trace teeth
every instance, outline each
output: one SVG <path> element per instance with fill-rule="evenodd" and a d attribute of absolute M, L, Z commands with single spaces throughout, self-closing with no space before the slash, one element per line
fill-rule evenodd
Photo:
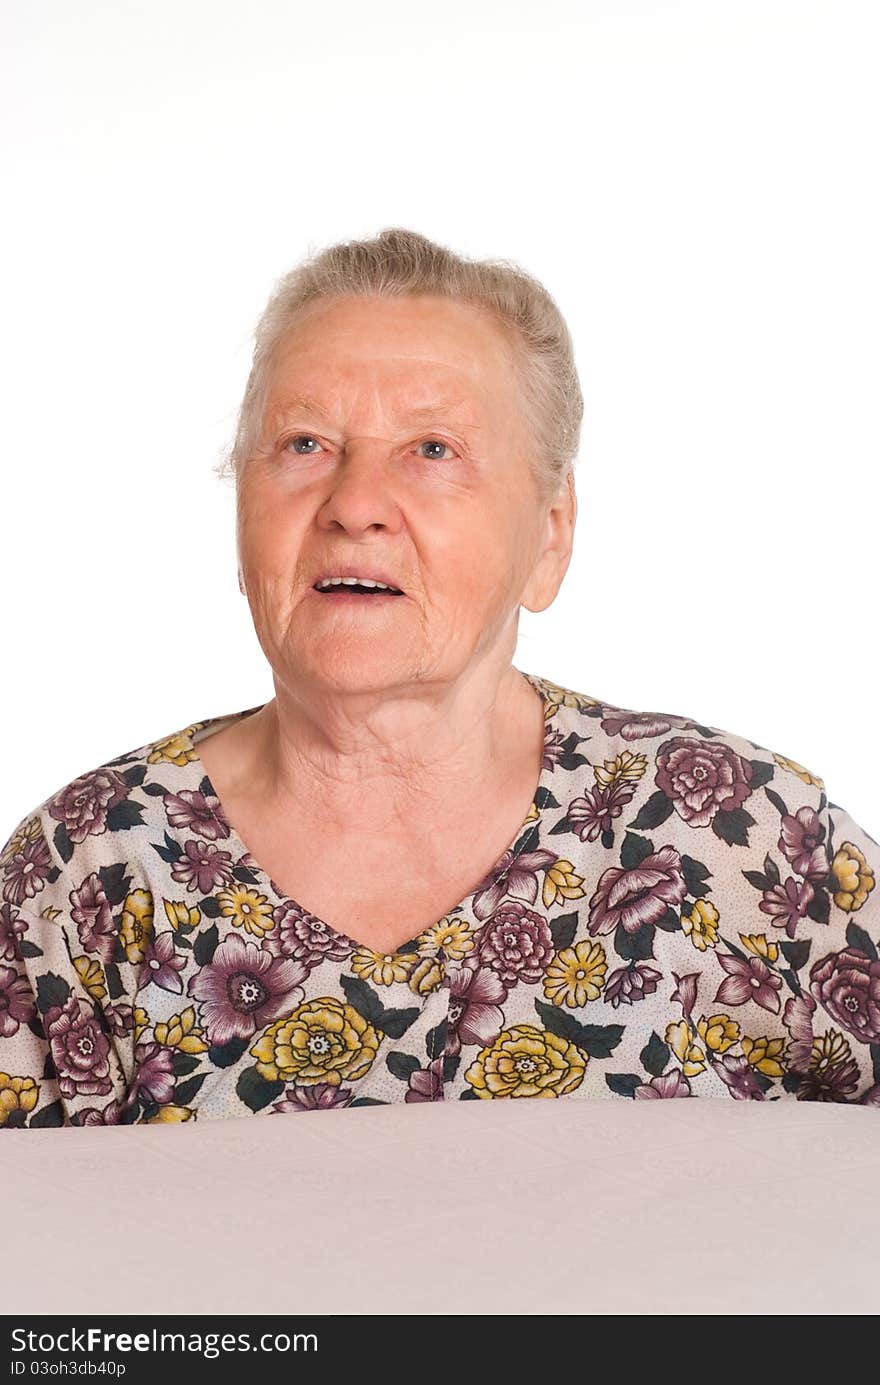
<path fill-rule="evenodd" d="M 319 589 L 325 590 L 338 585 L 360 585 L 390 591 L 394 589 L 383 583 L 369 579 L 365 579 L 354 577 L 341 578 L 322 579 L 317 585 Z"/>

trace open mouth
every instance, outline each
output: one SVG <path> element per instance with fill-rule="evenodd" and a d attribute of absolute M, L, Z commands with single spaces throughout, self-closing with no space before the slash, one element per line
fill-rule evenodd
<path fill-rule="evenodd" d="M 405 595 L 401 590 L 362 586 L 358 583 L 348 583 L 325 588 L 321 588 L 316 585 L 313 589 L 321 596 L 339 600 L 351 598 L 377 602 L 383 599 L 394 599 Z"/>

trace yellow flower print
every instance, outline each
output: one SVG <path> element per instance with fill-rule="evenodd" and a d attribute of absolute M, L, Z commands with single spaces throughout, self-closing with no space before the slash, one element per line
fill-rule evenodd
<path fill-rule="evenodd" d="M 56 922 L 60 917 L 62 912 L 59 908 L 51 906 L 45 906 L 40 912 L 39 917 L 51 922 Z M 58 925 L 63 928 L 63 924 Z"/>
<path fill-rule="evenodd" d="M 459 917 L 448 917 L 433 925 L 420 936 L 419 954 L 435 954 L 441 947 L 447 958 L 457 961 L 461 960 L 474 949 L 473 928 L 469 922 Z"/>
<path fill-rule="evenodd" d="M 128 963 L 139 964 L 144 960 L 146 945 L 153 929 L 154 907 L 152 894 L 149 890 L 137 889 L 128 894 L 124 903 L 119 932 Z"/>
<path fill-rule="evenodd" d="M 320 997 L 303 1002 L 290 1016 L 274 1022 L 248 1051 L 257 1059 L 257 1072 L 270 1081 L 283 1080 L 308 1085 L 324 1082 L 334 1086 L 363 1077 L 374 1061 L 380 1041 L 377 1031 L 354 1008 L 333 997 Z"/>
<path fill-rule="evenodd" d="M 0 866 L 5 866 L 18 854 L 24 851 L 27 846 L 37 844 L 43 836 L 43 830 L 39 816 L 35 814 L 22 823 L 19 830 L 9 839 L 0 855 Z"/>
<path fill-rule="evenodd" d="M 753 1039 L 743 1034 L 741 1041 L 742 1050 L 751 1066 L 770 1077 L 783 1077 L 785 1070 L 781 1060 L 784 1056 L 786 1039 L 761 1037 Z"/>
<path fill-rule="evenodd" d="M 544 906 L 548 909 L 558 902 L 584 897 L 585 892 L 582 886 L 584 877 L 577 874 L 574 870 L 573 863 L 565 859 L 559 859 L 546 871 L 542 894 Z"/>
<path fill-rule="evenodd" d="M 170 763 L 183 767 L 197 756 L 198 752 L 188 744 L 191 735 L 205 723 L 195 723 L 189 727 L 156 743 L 154 748 L 146 758 L 148 763 Z"/>
<path fill-rule="evenodd" d="M 151 1021 L 147 1012 L 143 1007 L 137 1006 L 133 1008 L 134 1032 L 134 1039 L 136 1043 L 139 1041 L 145 1029 L 149 1028 Z"/>
<path fill-rule="evenodd" d="M 594 766 L 594 777 L 599 786 L 608 787 L 618 781 L 625 780 L 639 782 L 647 770 L 647 757 L 643 754 L 626 750 L 612 759 L 605 759 L 603 766 Z"/>
<path fill-rule="evenodd" d="M 686 1019 L 666 1025 L 665 1040 L 681 1063 L 684 1075 L 690 1077 L 701 1073 L 706 1067 L 705 1054 L 703 1050 L 693 1039 L 693 1032 Z"/>
<path fill-rule="evenodd" d="M 744 934 L 740 933 L 739 937 L 747 951 L 768 961 L 775 962 L 779 955 L 779 947 L 776 941 L 769 940 L 765 934 Z"/>
<path fill-rule="evenodd" d="M 157 1113 L 142 1123 L 166 1123 L 187 1121 L 194 1117 L 194 1111 L 190 1108 L 169 1103 L 159 1107 Z"/>
<path fill-rule="evenodd" d="M 11 1076 L 4 1072 L 0 1072 L 0 1128 L 6 1125 L 12 1113 L 17 1110 L 28 1112 L 32 1111 L 36 1105 L 40 1088 L 35 1079 L 28 1076 Z"/>
<path fill-rule="evenodd" d="M 185 901 L 174 901 L 163 899 L 165 912 L 172 929 L 175 931 L 192 929 L 198 924 L 201 918 L 201 909 L 195 905 L 187 905 Z"/>
<path fill-rule="evenodd" d="M 352 955 L 351 967 L 357 976 L 378 985 L 388 985 L 407 980 L 418 959 L 418 954 L 382 953 L 360 946 Z"/>
<path fill-rule="evenodd" d="M 564 1005 L 573 1008 L 584 1006 L 587 1002 L 598 998 L 606 979 L 607 961 L 605 949 L 598 940 L 584 940 L 555 954 L 544 975 L 543 989 L 545 997 L 557 1006 Z"/>
<path fill-rule="evenodd" d="M 73 959 L 74 965 L 84 987 L 90 996 L 97 1000 L 102 999 L 107 993 L 106 979 L 100 962 L 84 954 Z"/>
<path fill-rule="evenodd" d="M 847 911 L 855 911 L 862 907 L 869 894 L 875 888 L 875 877 L 863 854 L 855 844 L 846 840 L 836 851 L 832 865 L 832 870 L 839 887 L 833 896 L 835 904 L 840 908 Z"/>
<path fill-rule="evenodd" d="M 797 762 L 774 752 L 774 759 L 780 767 L 798 776 L 804 783 L 824 788 L 824 782 L 820 777 L 813 774 Z"/>
<path fill-rule="evenodd" d="M 844 1035 L 834 1028 L 813 1039 L 809 1064 L 810 1071 L 822 1073 L 827 1070 L 852 1061 L 852 1052 L 848 1041 Z"/>
<path fill-rule="evenodd" d="M 482 1049 L 465 1073 L 465 1077 L 480 1098 L 560 1097 L 576 1089 L 584 1079 L 588 1057 L 576 1044 L 527 1022 L 506 1029 L 490 1047 Z"/>
<path fill-rule="evenodd" d="M 709 947 L 715 947 L 718 939 L 717 925 L 720 915 L 708 898 L 700 898 L 695 901 L 690 913 L 683 910 L 681 920 L 683 930 L 697 950 L 704 951 Z"/>
<path fill-rule="evenodd" d="M 545 720 L 550 720 L 555 716 L 560 706 L 568 706 L 578 709 L 584 709 L 600 705 L 598 699 L 592 698 L 585 694 L 564 688 L 545 678 L 537 679 L 543 686 L 547 695 L 545 710 Z"/>
<path fill-rule="evenodd" d="M 243 885 L 239 885 L 224 889 L 218 893 L 217 898 L 221 915 L 231 920 L 233 926 L 240 928 L 260 939 L 274 927 L 272 913 L 273 907 L 264 894 Z"/>
<path fill-rule="evenodd" d="M 706 1047 L 714 1052 L 722 1053 L 726 1051 L 736 1042 L 740 1035 L 740 1027 L 738 1022 L 723 1014 L 716 1014 L 708 1018 L 701 1016 L 697 1024 L 697 1030 Z"/>
<path fill-rule="evenodd" d="M 196 1014 L 193 1006 L 189 1006 L 179 1015 L 175 1014 L 166 1022 L 157 1022 L 154 1026 L 154 1040 L 163 1046 L 180 1050 L 185 1053 L 193 1054 L 205 1052 L 209 1046 L 203 1036 L 203 1030 L 195 1024 Z"/>
<path fill-rule="evenodd" d="M 417 958 L 408 975 L 408 983 L 410 988 L 415 994 L 423 996 L 431 993 L 438 989 L 442 983 L 444 973 L 443 968 L 436 956 L 426 956 Z"/>

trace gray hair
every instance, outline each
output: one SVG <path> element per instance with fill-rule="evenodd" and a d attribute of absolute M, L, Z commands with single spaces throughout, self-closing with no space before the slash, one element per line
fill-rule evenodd
<path fill-rule="evenodd" d="M 215 469 L 219 477 L 240 480 L 244 464 L 257 448 L 276 354 L 301 312 L 316 301 L 355 296 L 391 297 L 430 294 L 451 298 L 487 312 L 509 343 L 522 397 L 522 409 L 532 443 L 530 461 L 539 495 L 548 503 L 566 480 L 573 486 L 573 471 L 578 451 L 583 404 L 570 333 L 557 304 L 540 282 L 510 260 L 467 259 L 411 230 L 391 226 L 369 240 L 342 241 L 314 253 L 277 281 L 256 327 L 252 367 L 241 403 L 234 440 Z"/>

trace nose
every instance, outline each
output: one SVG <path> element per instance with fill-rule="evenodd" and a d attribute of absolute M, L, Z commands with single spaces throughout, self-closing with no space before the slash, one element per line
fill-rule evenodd
<path fill-rule="evenodd" d="M 325 524 L 337 524 L 351 532 L 362 531 L 378 524 L 393 529 L 399 518 L 399 510 L 394 494 L 389 458 L 390 446 L 387 441 L 371 438 L 349 439 L 340 464 L 328 475 L 326 496 L 320 508 L 319 520 Z"/>

